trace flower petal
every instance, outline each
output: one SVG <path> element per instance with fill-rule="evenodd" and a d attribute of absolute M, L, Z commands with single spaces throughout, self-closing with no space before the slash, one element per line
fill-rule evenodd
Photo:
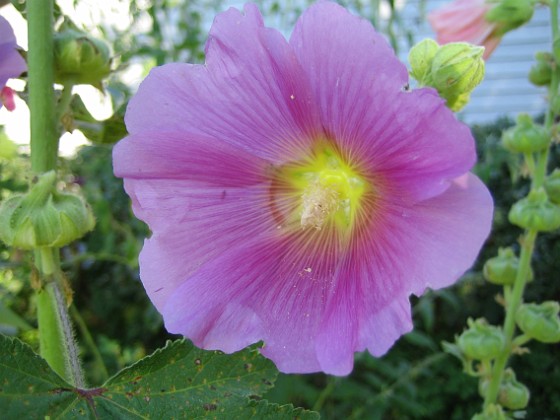
<path fill-rule="evenodd" d="M 277 31 L 263 27 L 262 19 L 255 5 L 247 5 L 244 14 L 233 8 L 217 16 L 212 27 L 207 45 L 207 56 L 206 65 L 170 64 L 152 70 L 131 101 L 125 118 L 129 132 L 135 134 L 145 131 L 183 132 L 212 137 L 246 149 L 259 156 L 276 161 L 293 155 L 298 148 L 304 148 L 320 127 L 318 115 L 300 65 L 286 40 Z"/>
<path fill-rule="evenodd" d="M 369 172 L 381 173 L 400 185 L 391 184 L 391 188 L 402 188 L 403 199 L 421 200 L 440 193 L 449 186 L 448 180 L 463 174 L 471 168 L 476 158 L 473 139 L 467 126 L 457 121 L 453 113 L 446 108 L 442 100 L 433 89 L 419 89 L 411 92 L 402 91 L 408 80 L 407 68 L 399 61 L 383 37 L 377 34 L 369 22 L 352 15 L 338 5 L 328 2 L 320 2 L 313 6 L 300 18 L 290 41 L 313 84 L 314 94 L 321 106 L 323 125 L 329 135 L 345 154 L 350 163 L 366 165 Z"/>
<path fill-rule="evenodd" d="M 142 132 L 127 137 L 119 142 L 113 149 L 113 158 L 115 175 L 122 178 L 145 179 L 182 179 L 202 185 L 229 187 L 235 187 L 253 185 L 263 182 L 267 169 L 270 165 L 265 161 L 239 148 L 224 142 L 207 137 L 161 131 L 159 132 Z"/>
<path fill-rule="evenodd" d="M 186 278 L 161 309 L 169 331 L 183 334 L 192 339 L 195 344 L 203 347 L 234 351 L 248 344 L 248 336 L 253 341 L 264 340 L 263 354 L 272 359 L 281 371 L 302 373 L 322 370 L 332 373 L 340 372 L 327 364 L 323 365 L 318 362 L 315 340 L 327 300 L 336 277 L 339 250 L 329 248 L 335 246 L 326 241 L 313 241 L 306 244 L 305 236 L 297 238 L 276 233 L 261 236 L 232 248 L 210 263 L 203 266 L 191 278 Z"/>
<path fill-rule="evenodd" d="M 353 15 L 337 4 L 325 1 L 314 4 L 299 18 L 290 41 L 312 86 L 314 96 L 320 105 L 322 120 L 328 135 L 338 139 L 352 139 L 362 134 L 363 120 L 371 109 L 371 103 L 377 98 L 384 98 L 384 91 L 399 92 L 408 82 L 408 73 L 406 67 L 399 61 L 385 39 L 375 31 L 368 21 Z M 383 100 L 384 107 L 388 104 Z"/>
<path fill-rule="evenodd" d="M 401 92 L 393 96 L 386 109 L 383 121 L 391 121 L 386 123 L 370 119 L 364 124 L 370 133 L 370 141 L 361 143 L 359 152 L 369 170 L 381 176 L 389 188 L 398 192 L 398 198 L 402 200 L 420 201 L 439 194 L 449 187 L 451 180 L 469 171 L 476 161 L 475 143 L 468 126 L 458 121 L 453 113 L 446 106 L 435 90 L 427 88 L 406 92 Z"/>
<path fill-rule="evenodd" d="M 359 277 L 377 279 L 363 295 L 374 297 L 375 301 L 370 303 L 370 307 L 384 307 L 393 296 L 415 294 L 420 296 L 428 286 L 435 289 L 451 285 L 473 264 L 482 245 L 490 232 L 493 210 L 492 198 L 483 183 L 474 175 L 468 174 L 454 180 L 449 188 L 442 194 L 420 203 L 407 207 L 396 205 L 379 212 L 378 218 L 357 243 L 353 258 L 357 260 L 369 257 L 371 262 Z"/>

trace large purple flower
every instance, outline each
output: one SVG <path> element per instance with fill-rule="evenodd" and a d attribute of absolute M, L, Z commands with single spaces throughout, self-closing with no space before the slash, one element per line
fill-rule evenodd
<path fill-rule="evenodd" d="M 168 331 L 188 336 L 198 346 L 232 352 L 263 339 L 263 351 L 283 372 L 325 372 L 344 376 L 352 370 L 354 352 L 367 349 L 376 357 L 385 353 L 399 336 L 412 328 L 409 295 L 452 284 L 472 264 L 491 226 L 492 202 L 486 187 L 468 172 L 475 161 L 474 143 L 468 128 L 456 119 L 433 89 L 406 90 L 407 70 L 397 59 L 385 40 L 364 20 L 354 16 L 336 4 L 326 1 L 315 4 L 301 16 L 288 43 L 278 31 L 265 27 L 256 6 L 247 4 L 243 13 L 233 8 L 216 17 L 206 45 L 206 65 L 170 64 L 152 70 L 129 105 L 125 121 L 130 133 L 114 150 L 115 174 L 124 179 L 136 216 L 147 222 L 153 233 L 140 255 L 140 276 L 152 301 L 163 315 Z"/>
<path fill-rule="evenodd" d="M 24 60 L 17 51 L 17 46 L 14 33 L 10 25 L 6 19 L 0 16 L 0 92 L 0 99 L 4 98 L 4 96 L 9 108 L 13 108 L 11 94 L 11 90 L 3 90 L 8 79 L 14 77 L 18 77 L 22 72 L 26 70 L 26 64 Z M 0 108 L 4 101 L 5 100 L 0 100 Z"/>

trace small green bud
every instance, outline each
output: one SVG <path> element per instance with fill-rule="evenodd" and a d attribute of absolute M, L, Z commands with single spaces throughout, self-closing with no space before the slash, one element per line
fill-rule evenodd
<path fill-rule="evenodd" d="M 502 35 L 521 26 L 527 22 L 532 18 L 534 11 L 534 2 L 531 0 L 502 0 L 485 15 L 485 19 L 490 22 L 497 23 L 498 27 L 496 33 L 498 35 Z"/>
<path fill-rule="evenodd" d="M 547 194 L 551 202 L 556 204 L 560 204 L 560 169 L 556 169 L 544 180 L 544 187 Z"/>
<path fill-rule="evenodd" d="M 560 208 L 550 202 L 544 189 L 543 188 L 530 192 L 528 196 L 513 205 L 509 213 L 508 218 L 511 223 L 526 229 L 534 229 L 538 231 L 552 231 L 560 228 Z"/>
<path fill-rule="evenodd" d="M 112 60 L 110 54 L 110 49 L 106 43 L 85 33 L 81 33 L 75 30 L 69 29 L 55 35 L 54 41 L 55 63 L 55 81 L 62 84 L 66 83 L 81 84 L 90 84 L 96 87 L 100 87 L 102 80 L 110 74 Z"/>
<path fill-rule="evenodd" d="M 484 47 L 474 46 L 467 43 L 450 43 L 440 47 L 433 59 L 431 72 L 432 72 L 433 85 L 444 99 L 455 99 L 462 95 L 470 93 L 483 79 L 485 66 L 483 58 Z"/>
<path fill-rule="evenodd" d="M 516 314 L 516 322 L 525 335 L 541 342 L 548 343 L 555 343 L 560 342 L 560 320 L 559 316 L 560 306 L 558 302 L 552 301 L 548 301 L 540 304 L 522 304 Z"/>
<path fill-rule="evenodd" d="M 527 114 L 519 114 L 517 118 L 517 124 L 513 127 L 505 131 L 502 136 L 502 141 L 505 148 L 510 151 L 516 153 L 533 153 L 542 151 L 547 149 L 550 145 L 551 137 L 547 129 L 541 125 L 534 124 L 533 119 Z"/>
<path fill-rule="evenodd" d="M 530 397 L 530 393 L 527 387 L 521 383 L 517 381 L 515 374 L 509 367 L 504 372 L 498 395 L 498 402 L 505 408 L 512 410 L 519 410 L 524 409 L 528 405 Z"/>
<path fill-rule="evenodd" d="M 28 250 L 43 247 L 61 247 L 79 238 L 94 227 L 95 221 L 90 209 L 81 198 L 71 194 L 57 192 L 55 187 L 56 179 L 55 171 L 51 171 L 40 176 L 36 184 L 25 194 L 14 195 L 0 205 L 0 239 L 9 245 L 19 248 Z"/>
<path fill-rule="evenodd" d="M 500 285 L 513 285 L 518 271 L 519 261 L 512 248 L 500 248 L 498 252 L 498 256 L 491 258 L 484 263 L 483 271 L 483 275 L 489 282 Z M 533 273 L 531 269 L 528 276 L 530 281 L 533 277 Z"/>
<path fill-rule="evenodd" d="M 502 330 L 497 327 L 489 325 L 484 319 L 479 319 L 475 321 L 469 318 L 468 322 L 469 328 L 460 335 L 457 340 L 457 344 L 466 357 L 477 360 L 489 360 L 498 356 L 503 349 L 505 343 L 505 339 Z"/>
<path fill-rule="evenodd" d="M 425 39 L 412 47 L 409 53 L 408 58 L 411 68 L 410 75 L 422 85 L 431 85 L 431 75 L 432 61 L 440 47 L 433 39 Z"/>
<path fill-rule="evenodd" d="M 536 53 L 535 57 L 537 61 L 531 68 L 529 72 L 529 79 L 534 85 L 539 86 L 545 86 L 550 84 L 552 76 L 552 71 L 554 60 L 553 55 L 547 52 L 541 52 Z"/>
<path fill-rule="evenodd" d="M 504 412 L 501 406 L 496 404 L 491 404 L 485 407 L 483 412 L 475 414 L 472 418 L 472 420 L 508 420 L 509 418 Z"/>

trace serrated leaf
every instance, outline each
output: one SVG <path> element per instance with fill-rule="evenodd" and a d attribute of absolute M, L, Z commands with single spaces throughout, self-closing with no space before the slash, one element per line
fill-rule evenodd
<path fill-rule="evenodd" d="M 207 414 L 217 415 L 224 414 L 235 407 L 242 404 L 249 396 L 260 396 L 271 387 L 277 373 L 274 365 L 255 350 L 245 350 L 230 356 L 218 351 L 204 351 L 184 341 L 176 341 L 116 375 L 103 386 L 107 390 L 103 395 L 106 405 L 126 406 L 138 413 L 148 413 L 152 416 L 178 416 L 188 411 L 191 418 L 201 417 Z M 166 411 L 161 411 L 160 406 Z"/>
<path fill-rule="evenodd" d="M 33 352 L 31 348 L 17 339 L 0 335 L 0 411 L 8 418 L 42 418 L 46 413 L 50 413 L 56 407 L 65 407 L 71 404 L 76 398 L 72 393 L 61 390 L 72 388 L 51 369 L 45 361 Z"/>
<path fill-rule="evenodd" d="M 183 340 L 168 343 L 165 347 L 118 373 L 99 388 L 84 390 L 73 388 L 52 371 L 45 361 L 35 354 L 30 347 L 18 340 L 0 335 L 0 412 L 9 417 L 41 418 L 49 415 L 53 419 L 98 418 L 134 419 L 185 418 L 191 419 L 206 418 L 229 419 L 234 418 L 317 419 L 318 415 L 312 412 L 255 400 L 271 387 L 277 373 L 273 364 L 259 354 L 258 350 L 248 349 L 229 355 L 216 351 L 204 351 Z"/>

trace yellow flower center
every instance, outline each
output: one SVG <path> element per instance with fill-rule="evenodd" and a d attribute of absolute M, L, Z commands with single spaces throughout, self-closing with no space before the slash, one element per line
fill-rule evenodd
<path fill-rule="evenodd" d="M 367 189 L 368 185 L 355 169 L 346 163 L 333 146 L 325 142 L 321 142 L 314 148 L 306 159 L 283 166 L 279 172 L 280 195 L 285 191 L 285 196 L 290 197 L 292 204 L 289 217 L 292 221 L 299 218 L 299 227 L 305 229 L 311 228 L 319 230 L 329 223 L 334 223 L 338 228 L 345 230 L 352 226 L 357 216 L 363 196 Z"/>

